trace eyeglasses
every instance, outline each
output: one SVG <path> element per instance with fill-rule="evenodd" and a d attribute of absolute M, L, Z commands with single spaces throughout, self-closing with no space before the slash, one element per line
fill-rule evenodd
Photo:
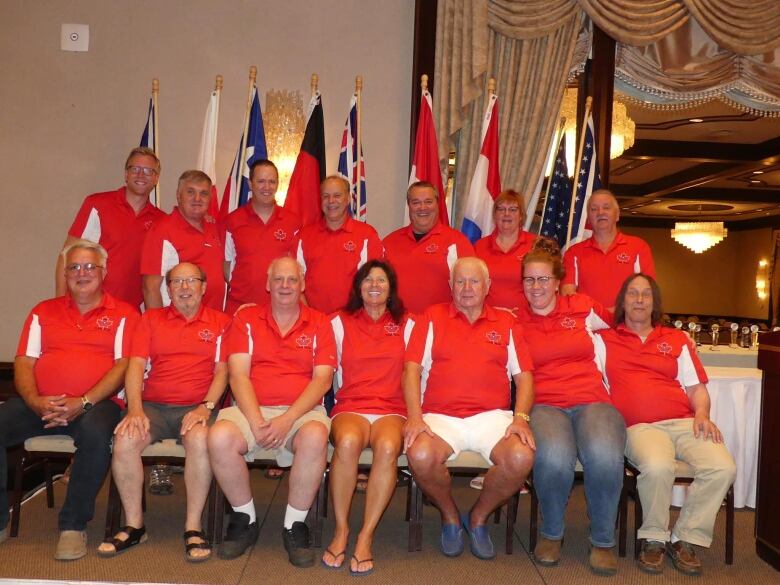
<path fill-rule="evenodd" d="M 194 286 L 196 282 L 204 282 L 204 278 L 194 277 L 176 277 L 170 279 L 169 284 L 170 288 L 181 288 L 185 282 L 189 287 Z"/>
<path fill-rule="evenodd" d="M 103 268 L 103 266 L 98 264 L 92 263 L 74 263 L 70 264 L 65 267 L 66 272 L 73 274 L 76 274 L 83 270 L 85 273 L 89 274 L 93 273 L 96 269 Z"/>
<path fill-rule="evenodd" d="M 511 207 L 497 207 L 495 210 L 496 213 L 506 213 L 515 214 L 519 212 L 520 211 L 519 207 L 513 206 Z"/>
<path fill-rule="evenodd" d="M 142 174 L 147 177 L 150 177 L 157 174 L 158 171 L 155 169 L 147 167 L 135 166 L 130 166 L 125 169 L 131 174 Z"/>
<path fill-rule="evenodd" d="M 522 280 L 524 286 L 531 287 L 536 283 L 542 286 L 547 286 L 554 277 L 550 276 L 541 276 L 539 277 L 523 277 Z"/>

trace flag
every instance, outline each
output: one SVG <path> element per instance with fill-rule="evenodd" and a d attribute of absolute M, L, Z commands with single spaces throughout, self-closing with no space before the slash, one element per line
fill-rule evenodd
<path fill-rule="evenodd" d="M 319 187 L 326 174 L 324 120 L 321 93 L 317 90 L 309 103 L 306 126 L 303 141 L 290 180 L 284 207 L 298 216 L 304 226 L 316 222 L 321 214 L 320 191 Z"/>
<path fill-rule="evenodd" d="M 580 161 L 580 168 L 578 176 L 574 178 L 575 184 L 574 211 L 570 236 L 567 243 L 568 247 L 591 236 L 592 231 L 587 221 L 587 205 L 592 192 L 601 188 L 596 150 L 594 126 L 592 113 L 589 113 L 585 127 L 585 138 Z"/>
<path fill-rule="evenodd" d="M 366 221 L 366 193 L 364 159 L 361 145 L 358 166 L 357 137 L 357 94 L 353 94 L 350 104 L 350 108 L 342 138 L 338 167 L 338 173 L 349 181 L 351 198 L 350 211 L 352 217 L 361 221 Z"/>
<path fill-rule="evenodd" d="M 422 95 L 415 140 L 414 153 L 409 182 L 409 186 L 418 181 L 427 181 L 434 185 L 439 196 L 439 221 L 445 225 L 449 225 L 449 221 L 446 200 L 446 193 L 443 186 L 441 170 L 439 163 L 439 154 L 436 133 L 432 111 L 432 98 L 427 89 L 422 91 Z"/>
<path fill-rule="evenodd" d="M 242 147 L 244 143 L 244 136 L 242 135 L 234 162 L 224 190 L 219 213 L 219 218 L 224 218 L 231 212 L 246 203 L 249 198 L 249 171 L 251 164 L 258 160 L 267 159 L 267 150 L 260 104 L 256 86 L 253 85 L 251 103 L 248 115 L 248 122 L 245 127 L 247 131 L 243 160 L 240 160 Z"/>
<path fill-rule="evenodd" d="M 156 115 L 154 104 L 154 99 L 150 97 L 146 123 L 144 128 L 139 146 L 149 148 L 157 154 L 155 144 L 156 144 L 157 134 Z M 151 192 L 149 198 L 151 203 L 159 208 L 158 192 L 158 188 L 156 185 Z"/>
<path fill-rule="evenodd" d="M 499 113 L 496 94 L 491 94 L 482 125 L 482 144 L 476 167 L 472 179 L 466 205 L 466 209 L 461 230 L 469 239 L 473 243 L 482 237 L 491 233 L 494 227 L 493 214 L 493 203 L 501 191 L 499 160 L 498 117 Z"/>
<path fill-rule="evenodd" d="M 218 90 L 213 90 L 211 93 L 205 116 L 202 132 L 196 168 L 202 171 L 208 175 L 212 181 L 211 196 L 208 213 L 214 218 L 218 217 L 219 207 L 219 203 L 217 195 L 215 163 L 219 112 L 219 100 L 220 96 Z"/>
<path fill-rule="evenodd" d="M 564 249 L 568 228 L 568 222 L 572 188 L 572 183 L 568 176 L 568 171 L 566 159 L 566 135 L 562 134 L 556 156 L 553 171 L 549 179 L 550 184 L 542 215 L 540 235 L 555 239 L 558 243 L 560 248 Z"/>

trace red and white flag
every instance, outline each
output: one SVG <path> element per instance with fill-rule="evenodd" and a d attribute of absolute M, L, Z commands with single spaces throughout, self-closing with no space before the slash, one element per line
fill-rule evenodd
<path fill-rule="evenodd" d="M 212 181 L 211 196 L 208 213 L 213 218 L 217 218 L 219 211 L 219 203 L 216 184 L 216 150 L 218 127 L 220 95 L 220 91 L 215 88 L 211 93 L 203 125 L 196 168 L 207 174 Z"/>
<path fill-rule="evenodd" d="M 432 110 L 432 98 L 427 89 L 422 92 L 416 135 L 413 160 L 409 181 L 409 185 L 418 181 L 426 181 L 431 183 L 436 189 L 439 196 L 439 221 L 445 225 L 449 225 L 448 212 L 446 202 L 446 194 L 443 185 L 436 134 Z"/>

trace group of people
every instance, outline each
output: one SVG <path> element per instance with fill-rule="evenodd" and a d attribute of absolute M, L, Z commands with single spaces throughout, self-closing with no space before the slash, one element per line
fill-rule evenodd
<path fill-rule="evenodd" d="M 260 451 L 273 450 L 280 467 L 291 467 L 282 538 L 290 563 L 303 568 L 316 563 L 305 521 L 326 469 L 329 440 L 334 447 L 329 476 L 335 523 L 333 535 L 320 560 L 326 567 L 365 575 L 375 570 L 372 549 L 376 528 L 395 490 L 398 456 L 405 452 L 412 475 L 441 515 L 440 551 L 458 557 L 467 546 L 481 560 L 496 556 L 486 519 L 531 478 L 541 504 L 542 522 L 534 559 L 543 566 L 559 563 L 565 528 L 564 518 L 578 459 L 582 465 L 590 531 L 590 568 L 599 575 L 616 573 L 615 524 L 626 458 L 639 470 L 638 489 L 643 508 L 641 569 L 660 573 L 666 554 L 684 574 L 702 572 L 694 546 L 709 546 L 718 508 L 735 475 L 734 463 L 710 417 L 706 375 L 686 334 L 661 326 L 661 301 L 650 250 L 642 240 L 618 232 L 618 203 L 609 191 L 594 192 L 586 208 L 594 236 L 561 253 L 554 242 L 523 231 L 524 201 L 516 191 L 503 191 L 494 202 L 495 231 L 472 245 L 462 234 L 438 221 L 438 192 L 427 182 L 412 183 L 406 195 L 410 224 L 381 240 L 373 228 L 348 216 L 349 183 L 335 175 L 321 182 L 322 219 L 308 227 L 274 201 L 279 176 L 272 161 L 256 161 L 250 170 L 251 200 L 218 224 L 207 214 L 212 182 L 202 171 L 184 171 L 177 186 L 177 206 L 167 215 L 148 202 L 162 167 L 153 151 L 137 147 L 125 162 L 125 187 L 85 198 L 56 264 L 57 297 L 35 305 L 25 321 L 15 360 L 16 396 L 0 406 L 0 543 L 7 538 L 6 448 L 41 434 L 69 434 L 77 447 L 61 513 L 55 559 L 72 560 L 87 555 L 86 531 L 103 478 L 111 465 L 127 524 L 97 548 L 99 556 L 112 557 L 145 541 L 142 451 L 153 441 L 179 439 L 186 452 L 184 479 L 188 495 L 183 546 L 188 562 L 206 561 L 213 553 L 200 521 L 213 474 L 231 506 L 225 538 L 215 552 L 222 559 L 238 558 L 256 542 L 260 531 L 246 463 Z M 477 451 L 490 465 L 480 493 L 469 511 L 458 510 L 445 462 L 463 451 Z M 363 523 L 349 555 L 349 519 L 361 450 L 373 449 Z M 676 458 L 692 464 L 696 476 L 676 524 L 669 528 L 669 508 Z M 336 405 L 327 413 L 322 398 L 333 388 Z M 228 384 L 233 401 L 220 409 Z"/>

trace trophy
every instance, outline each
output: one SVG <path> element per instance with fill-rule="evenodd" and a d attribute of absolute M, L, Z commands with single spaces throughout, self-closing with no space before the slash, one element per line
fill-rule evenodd
<path fill-rule="evenodd" d="M 733 348 L 737 347 L 737 341 L 738 331 L 739 327 L 737 323 L 731 323 L 730 328 L 730 340 L 729 347 Z"/>
<path fill-rule="evenodd" d="M 688 322 L 688 329 L 689 335 L 696 345 L 698 346 L 699 344 L 697 340 L 698 337 L 696 333 L 696 323 L 692 322 Z"/>
<path fill-rule="evenodd" d="M 750 334 L 749 336 L 750 331 L 748 327 L 744 326 L 741 330 L 740 347 L 748 349 L 750 346 Z"/>
<path fill-rule="evenodd" d="M 683 329 L 682 328 L 682 321 L 678 319 L 674 321 L 674 327 L 679 330 Z"/>
<path fill-rule="evenodd" d="M 697 347 L 701 346 L 701 332 L 702 328 L 700 324 L 696 323 L 694 330 L 694 340 Z"/>
<path fill-rule="evenodd" d="M 715 351 L 718 344 L 719 332 L 720 326 L 716 323 L 711 324 L 711 350 Z"/>
<path fill-rule="evenodd" d="M 755 324 L 754 324 L 750 327 L 751 335 L 751 347 L 753 348 L 757 348 L 758 346 L 758 335 L 759 327 Z"/>

